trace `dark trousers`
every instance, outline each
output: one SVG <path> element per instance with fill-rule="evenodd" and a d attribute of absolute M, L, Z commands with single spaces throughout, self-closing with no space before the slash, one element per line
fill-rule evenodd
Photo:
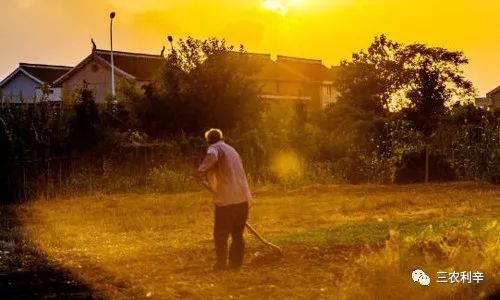
<path fill-rule="evenodd" d="M 248 202 L 238 204 L 220 207 L 215 205 L 214 237 L 215 247 L 218 267 L 225 267 L 227 263 L 227 248 L 229 235 L 231 235 L 231 244 L 229 252 L 229 267 L 238 267 L 242 265 L 243 261 L 245 243 L 244 242 L 243 234 L 248 216 Z"/>

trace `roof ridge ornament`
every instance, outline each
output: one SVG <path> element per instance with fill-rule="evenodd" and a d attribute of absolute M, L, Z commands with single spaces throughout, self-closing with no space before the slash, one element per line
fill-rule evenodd
<path fill-rule="evenodd" d="M 93 38 L 91 38 L 92 48 L 92 52 L 95 52 L 97 48 L 96 44 Z"/>

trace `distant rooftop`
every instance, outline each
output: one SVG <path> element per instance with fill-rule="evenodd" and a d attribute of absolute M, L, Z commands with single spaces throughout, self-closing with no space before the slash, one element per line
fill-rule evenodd
<path fill-rule="evenodd" d="M 149 80 L 153 77 L 154 73 L 158 70 L 165 61 L 164 57 L 160 55 L 127 52 L 117 51 L 113 51 L 114 61 L 115 67 L 116 67 L 135 77 L 137 81 L 138 80 Z M 111 52 L 107 50 L 103 50 L 97 49 L 94 53 L 105 60 L 109 63 L 111 62 Z"/>
<path fill-rule="evenodd" d="M 337 67 L 333 66 L 330 68 L 323 65 L 322 60 L 279 55 L 278 54 L 276 60 L 272 60 L 270 54 L 250 53 L 244 53 L 251 57 L 260 59 L 261 69 L 257 76 L 262 79 L 267 80 L 298 81 L 313 81 L 318 82 L 333 81 L 337 72 Z"/>
<path fill-rule="evenodd" d="M 72 67 L 67 66 L 51 65 L 40 64 L 20 63 L 19 67 L 23 69 L 41 81 L 51 86 L 55 80 L 61 76 L 69 71 Z"/>
<path fill-rule="evenodd" d="M 318 64 L 322 64 L 322 60 L 317 59 L 313 59 L 296 57 L 279 55 L 277 57 L 277 61 L 285 61 L 298 62 L 305 63 Z"/>
<path fill-rule="evenodd" d="M 298 73 L 308 78 L 313 81 L 332 81 L 336 73 L 334 70 L 323 65 L 321 60 L 301 58 L 292 57 L 284 56 L 278 56 L 277 63 L 289 69 L 294 72 Z"/>
<path fill-rule="evenodd" d="M 0 84 L 0 86 L 5 84 L 11 80 L 15 75 L 21 72 L 40 84 L 52 85 L 56 79 L 68 72 L 73 68 L 69 66 L 53 65 L 42 64 L 24 63 L 20 63 L 18 68 L 3 80 Z"/>
<path fill-rule="evenodd" d="M 117 51 L 113 51 L 114 65 L 116 71 L 131 79 L 142 81 L 147 81 L 151 80 L 156 72 L 161 66 L 165 62 L 165 58 L 159 54 L 152 54 Z M 86 65 L 88 62 L 93 60 L 108 68 L 111 68 L 111 50 L 94 49 L 92 53 L 71 70 L 60 77 L 56 80 L 55 84 L 61 84 Z"/>

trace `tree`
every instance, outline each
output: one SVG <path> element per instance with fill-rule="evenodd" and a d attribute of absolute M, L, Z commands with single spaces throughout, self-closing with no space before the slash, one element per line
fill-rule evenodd
<path fill-rule="evenodd" d="M 398 55 L 400 61 L 404 63 L 404 72 L 408 82 L 406 96 L 410 104 L 403 110 L 403 114 L 413 127 L 415 129 L 422 133 L 425 144 L 425 182 L 429 182 L 429 162 L 430 140 L 439 126 L 441 120 L 447 113 L 449 108 L 455 102 L 473 95 L 474 91 L 472 83 L 465 78 L 461 69 L 463 65 L 468 63 L 462 52 L 452 51 L 441 48 L 433 48 L 420 44 L 415 44 L 404 47 Z"/>
<path fill-rule="evenodd" d="M 226 130 L 245 130 L 252 127 L 252 123 L 258 119 L 261 108 L 261 104 L 258 98 L 258 86 L 251 77 L 257 70 L 244 51 L 243 46 L 236 52 L 233 46 L 226 45 L 225 41 L 213 38 L 206 40 L 198 40 L 190 37 L 185 40 L 179 40 L 173 52 L 168 55 L 164 66 L 155 81 L 151 85 L 146 86 L 142 95 L 129 91 L 124 93 L 124 97 L 132 114 L 137 121 L 137 127 L 152 137 L 159 138 L 186 133 L 190 135 L 199 135 L 201 131 L 209 127 L 216 127 Z"/>
<path fill-rule="evenodd" d="M 96 105 L 92 91 L 85 88 L 83 88 L 76 92 L 76 102 L 74 105 L 74 109 L 73 114 L 69 121 L 69 140 L 72 150 L 76 150 L 81 153 L 83 153 L 94 150 L 105 141 L 105 127 L 102 121 L 97 105 Z"/>
<path fill-rule="evenodd" d="M 471 96 L 474 92 L 472 85 L 463 75 L 462 68 L 468 61 L 461 52 L 418 44 L 405 45 L 394 42 L 383 35 L 377 37 L 367 50 L 354 53 L 351 61 L 342 61 L 337 82 L 340 94 L 339 101 L 326 110 L 326 127 L 352 133 L 358 133 L 354 140 L 360 142 L 363 148 L 387 149 L 382 144 L 390 144 L 384 124 L 389 123 L 392 119 L 401 117 L 407 121 L 412 129 L 422 134 L 426 147 L 426 164 L 425 180 L 428 180 L 429 141 L 439 124 L 439 120 L 444 117 L 453 103 Z"/>
<path fill-rule="evenodd" d="M 338 87 L 339 95 L 339 103 L 346 103 L 354 106 L 364 111 L 369 111 L 379 115 L 384 115 L 389 110 L 392 98 L 396 92 L 400 89 L 404 81 L 402 77 L 402 63 L 397 58 L 403 46 L 388 39 L 384 34 L 375 38 L 373 43 L 368 47 L 367 51 L 362 50 L 352 55 L 352 61 L 342 60 L 336 83 Z"/>
<path fill-rule="evenodd" d="M 367 50 L 362 50 L 353 54 L 350 61 L 346 60 L 342 61 L 336 83 L 339 93 L 338 101 L 325 109 L 320 126 L 329 131 L 345 144 L 343 147 L 337 144 L 336 148 L 345 149 L 336 155 L 346 155 L 355 148 L 357 153 L 368 154 L 380 152 L 379 155 L 385 155 L 387 140 L 386 124 L 391 121 L 391 109 L 394 105 L 395 97 L 404 85 L 403 64 L 398 58 L 398 54 L 404 46 L 399 43 L 390 40 L 384 35 L 376 37 Z"/>

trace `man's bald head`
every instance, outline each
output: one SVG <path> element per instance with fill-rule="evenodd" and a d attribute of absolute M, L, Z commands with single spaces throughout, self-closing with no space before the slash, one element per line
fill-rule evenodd
<path fill-rule="evenodd" d="M 209 144 L 213 144 L 218 142 L 219 141 L 223 140 L 223 134 L 221 130 L 220 129 L 212 128 L 205 132 L 205 139 Z"/>

